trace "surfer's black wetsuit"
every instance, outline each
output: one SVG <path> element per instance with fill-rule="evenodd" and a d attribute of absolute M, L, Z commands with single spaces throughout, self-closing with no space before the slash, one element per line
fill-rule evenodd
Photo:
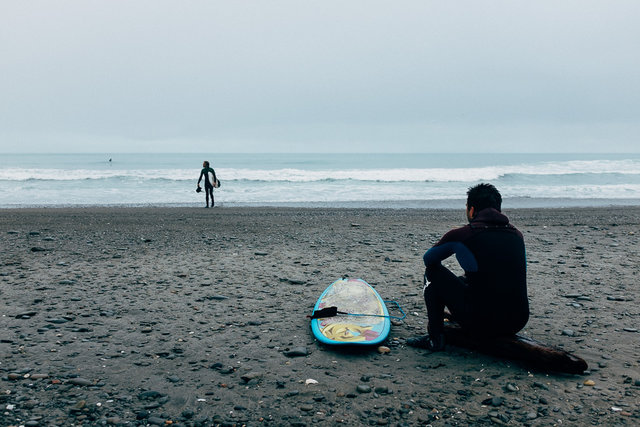
<path fill-rule="evenodd" d="M 201 171 L 198 181 L 198 185 L 199 185 L 204 175 L 205 185 L 205 193 L 206 197 L 207 207 L 209 206 L 209 196 L 211 199 L 211 206 L 214 207 L 213 184 L 217 180 L 215 172 L 213 168 L 209 167 L 204 167 Z M 213 182 L 211 182 L 209 178 L 209 174 L 211 173 Z"/>
<path fill-rule="evenodd" d="M 494 336 L 514 334 L 523 328 L 528 320 L 529 310 L 526 283 L 526 257 L 523 236 L 509 221 L 505 215 L 492 207 L 479 211 L 468 225 L 450 231 L 443 236 L 439 242 L 425 253 L 424 258 L 427 279 L 430 283 L 424 287 L 424 295 L 428 313 L 430 334 L 441 334 L 443 330 L 444 306 L 448 307 L 453 317 L 463 328 L 475 333 Z M 441 264 L 441 261 L 454 254 L 466 275 L 459 278 Z"/>

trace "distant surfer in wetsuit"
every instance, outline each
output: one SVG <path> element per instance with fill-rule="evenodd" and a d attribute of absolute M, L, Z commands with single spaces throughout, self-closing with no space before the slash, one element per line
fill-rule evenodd
<path fill-rule="evenodd" d="M 210 167 L 209 161 L 203 161 L 203 168 L 200 174 L 197 185 L 197 192 L 201 191 L 200 183 L 204 176 L 204 181 L 206 200 L 206 208 L 209 208 L 209 197 L 211 200 L 211 207 L 214 207 L 214 203 L 213 188 L 217 181 L 216 175 L 214 169 Z"/>
<path fill-rule="evenodd" d="M 428 335 L 407 340 L 408 345 L 439 352 L 444 349 L 444 326 L 445 306 L 449 309 L 451 316 L 463 329 L 477 336 L 489 337 L 515 334 L 525 326 L 529 317 L 529 309 L 526 282 L 526 257 L 523 236 L 501 211 L 502 196 L 493 185 L 483 183 L 470 188 L 467 193 L 466 215 L 469 221 L 468 225 L 447 232 L 440 241 L 426 252 L 423 258 L 426 268 L 424 294 L 428 317 Z M 454 253 L 465 274 L 459 278 L 440 263 Z"/>

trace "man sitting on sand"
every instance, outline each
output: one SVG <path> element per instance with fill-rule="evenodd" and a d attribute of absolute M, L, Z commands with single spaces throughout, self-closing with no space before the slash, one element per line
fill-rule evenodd
<path fill-rule="evenodd" d="M 407 339 L 407 345 L 439 352 L 444 349 L 444 326 L 445 306 L 449 309 L 451 316 L 463 329 L 476 336 L 486 336 L 513 335 L 522 329 L 528 321 L 529 309 L 526 285 L 526 257 L 523 236 L 501 211 L 502 196 L 493 185 L 483 183 L 470 188 L 467 193 L 466 215 L 469 221 L 468 225 L 447 232 L 423 257 L 426 268 L 424 294 L 428 315 L 428 336 Z M 442 265 L 441 261 L 454 254 L 465 275 L 458 277 Z"/>

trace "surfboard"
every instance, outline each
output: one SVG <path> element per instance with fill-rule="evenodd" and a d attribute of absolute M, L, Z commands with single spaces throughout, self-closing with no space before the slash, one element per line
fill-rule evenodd
<path fill-rule="evenodd" d="M 456 346 L 470 349 L 494 356 L 504 358 L 521 361 L 543 371 L 550 371 L 574 374 L 581 374 L 589 368 L 585 360 L 573 354 L 561 349 L 544 344 L 531 338 L 520 335 L 515 335 L 507 337 L 499 337 L 491 339 L 481 339 L 465 332 L 457 323 L 450 321 L 445 323 L 444 333 L 446 343 Z"/>
<path fill-rule="evenodd" d="M 383 300 L 375 289 L 365 281 L 361 279 L 341 278 L 329 285 L 316 302 L 314 312 L 324 309 L 337 308 L 337 313 L 328 317 L 312 318 L 311 327 L 314 337 L 323 343 L 333 345 L 374 345 L 382 343 L 388 336 L 391 324 L 388 310 Z"/>

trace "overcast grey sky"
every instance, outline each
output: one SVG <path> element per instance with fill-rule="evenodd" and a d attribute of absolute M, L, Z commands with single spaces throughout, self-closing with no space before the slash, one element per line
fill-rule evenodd
<path fill-rule="evenodd" d="M 274 0 L 184 1 L 141 0 L 133 1 L 2 1 L 0 5 L 0 152 L 297 152 L 481 152 L 640 152 L 640 1 L 630 1 L 477 1 Z"/>

